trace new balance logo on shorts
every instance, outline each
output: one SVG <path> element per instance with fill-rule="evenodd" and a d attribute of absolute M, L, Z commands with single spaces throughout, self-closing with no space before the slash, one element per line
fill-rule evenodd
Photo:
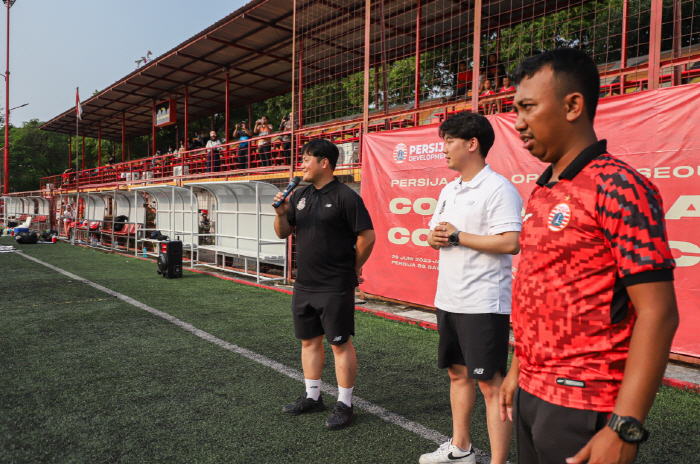
<path fill-rule="evenodd" d="M 484 369 L 482 368 L 476 368 L 475 370 L 474 368 L 473 374 L 478 375 L 480 375 L 484 373 Z"/>
<path fill-rule="evenodd" d="M 341 341 L 343 337 L 342 336 L 339 336 L 335 337 L 333 341 Z"/>

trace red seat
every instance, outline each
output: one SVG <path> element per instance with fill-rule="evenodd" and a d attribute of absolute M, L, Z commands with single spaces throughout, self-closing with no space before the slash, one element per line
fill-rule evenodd
<path fill-rule="evenodd" d="M 99 228 L 100 222 L 98 221 L 92 221 L 94 222 L 90 222 L 89 227 L 90 230 L 93 231 L 97 230 Z"/>
<path fill-rule="evenodd" d="M 135 225 L 131 224 L 125 224 L 120 231 L 114 231 L 114 235 L 121 235 L 119 236 L 128 235 L 132 233 L 133 233 L 132 228 Z"/>

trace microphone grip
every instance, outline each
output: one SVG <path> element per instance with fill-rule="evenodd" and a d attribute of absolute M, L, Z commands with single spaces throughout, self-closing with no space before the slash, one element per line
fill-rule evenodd
<path fill-rule="evenodd" d="M 299 177 L 295 177 L 282 193 L 282 199 L 278 200 L 273 203 L 273 207 L 276 209 L 280 206 L 299 183 L 302 179 Z"/>
<path fill-rule="evenodd" d="M 281 200 L 277 200 L 273 203 L 273 207 L 276 209 L 282 204 L 291 192 L 293 188 L 290 184 L 283 192 L 282 195 L 283 195 Z"/>

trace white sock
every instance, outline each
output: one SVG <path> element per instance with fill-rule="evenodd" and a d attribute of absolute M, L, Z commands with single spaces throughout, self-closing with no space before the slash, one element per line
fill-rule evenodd
<path fill-rule="evenodd" d="M 344 404 L 348 406 L 352 406 L 351 398 L 353 389 L 355 387 L 345 388 L 338 386 L 339 395 L 338 397 L 338 401 L 340 401 L 344 403 Z"/>
<path fill-rule="evenodd" d="M 318 400 L 320 393 L 320 389 L 321 379 L 315 380 L 305 379 L 307 397 L 314 400 Z"/>

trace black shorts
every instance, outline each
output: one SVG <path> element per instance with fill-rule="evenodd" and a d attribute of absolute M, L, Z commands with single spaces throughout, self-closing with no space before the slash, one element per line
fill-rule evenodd
<path fill-rule="evenodd" d="M 514 396 L 514 431 L 518 462 L 532 464 L 558 464 L 565 463 L 566 458 L 575 456 L 590 440 L 596 433 L 606 426 L 608 419 L 608 413 L 595 411 L 574 409 L 552 404 L 518 388 Z"/>
<path fill-rule="evenodd" d="M 510 315 L 489 313 L 481 314 L 467 314 L 453 313 L 437 309 L 437 316 L 439 337 L 438 354 L 438 368 L 446 368 L 454 364 L 466 366 L 470 378 L 481 380 L 491 380 L 498 371 L 505 377 L 507 370 L 508 348 L 510 330 L 509 325 Z"/>
<path fill-rule="evenodd" d="M 350 288 L 346 291 L 324 292 L 309 292 L 295 288 L 293 293 L 292 306 L 295 334 L 297 338 L 304 340 L 311 339 L 325 334 L 328 341 L 331 345 L 341 345 L 349 341 L 350 336 L 354 336 L 354 308 L 355 296 L 354 289 Z"/>

